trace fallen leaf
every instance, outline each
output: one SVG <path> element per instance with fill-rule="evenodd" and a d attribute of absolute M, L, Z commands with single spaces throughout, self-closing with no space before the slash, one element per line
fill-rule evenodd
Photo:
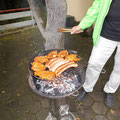
<path fill-rule="evenodd" d="M 19 97 L 20 95 L 18 92 L 17 96 Z"/>
<path fill-rule="evenodd" d="M 110 110 L 113 115 L 115 114 L 115 111 L 111 109 L 112 110 Z"/>
<path fill-rule="evenodd" d="M 0 92 L 3 94 L 6 92 L 4 91 Z"/>
<path fill-rule="evenodd" d="M 6 72 L 7 71 L 3 71 L 4 75 Z"/>

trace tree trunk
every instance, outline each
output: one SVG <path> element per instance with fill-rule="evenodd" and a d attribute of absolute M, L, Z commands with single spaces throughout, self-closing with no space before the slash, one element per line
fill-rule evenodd
<path fill-rule="evenodd" d="M 66 15 L 67 9 L 66 0 L 45 0 L 47 11 L 47 19 L 45 28 L 44 25 L 43 27 L 45 21 L 42 20 L 40 13 L 40 8 L 41 8 L 38 3 L 39 2 L 40 4 L 40 1 L 38 0 L 28 0 L 30 7 L 33 12 L 34 17 L 35 17 L 36 22 L 39 29 L 46 41 L 45 42 L 45 48 L 46 50 L 51 49 L 60 49 L 64 48 L 64 34 L 62 33 L 58 33 L 58 28 L 63 27 L 65 27 L 66 19 Z"/>

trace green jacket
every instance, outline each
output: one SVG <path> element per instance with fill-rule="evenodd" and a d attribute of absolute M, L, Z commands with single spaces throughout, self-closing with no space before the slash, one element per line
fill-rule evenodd
<path fill-rule="evenodd" d="M 79 25 L 82 30 L 83 28 L 83 30 L 89 27 L 95 22 L 96 22 L 95 25 L 93 33 L 93 43 L 96 47 L 99 39 L 103 24 L 105 18 L 109 10 L 112 0 L 94 0 L 93 4 L 92 5 L 88 10 L 86 15 L 82 20 Z"/>

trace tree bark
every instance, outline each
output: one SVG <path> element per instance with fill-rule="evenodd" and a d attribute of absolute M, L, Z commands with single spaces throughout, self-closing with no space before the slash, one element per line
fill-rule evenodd
<path fill-rule="evenodd" d="M 59 27 L 65 27 L 66 19 L 67 7 L 66 0 L 45 0 L 47 11 L 47 19 L 45 28 L 44 25 L 43 27 L 45 21 L 42 20 L 40 13 L 40 7 L 39 5 L 40 1 L 38 0 L 28 0 L 30 7 L 32 11 L 38 27 L 41 33 L 45 39 L 45 48 L 46 50 L 51 49 L 63 49 L 64 47 L 64 35 L 63 33 L 59 33 L 57 32 Z"/>

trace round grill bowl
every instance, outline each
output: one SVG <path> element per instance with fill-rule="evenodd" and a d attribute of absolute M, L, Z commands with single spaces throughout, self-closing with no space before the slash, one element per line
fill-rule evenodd
<path fill-rule="evenodd" d="M 78 92 L 78 91 L 82 86 L 84 82 L 85 77 L 84 66 L 84 64 L 80 61 L 76 63 L 78 63 L 78 67 L 76 68 L 71 68 L 65 71 L 66 72 L 69 74 L 72 74 L 70 73 L 75 72 L 77 74 L 77 78 L 79 82 L 79 84 L 76 88 L 76 89 L 71 92 L 71 93 L 59 94 L 56 93 L 55 95 L 44 93 L 38 90 L 36 85 L 36 81 L 39 80 L 43 80 L 41 79 L 37 76 L 34 76 L 34 72 L 35 71 L 31 70 L 31 64 L 36 56 L 42 56 L 46 55 L 51 52 L 55 50 L 57 50 L 59 52 L 65 49 L 51 49 L 53 50 L 49 50 L 43 51 L 36 55 L 30 59 L 28 65 L 29 63 L 29 71 L 30 75 L 28 80 L 29 82 L 29 84 L 32 90 L 39 95 L 45 97 L 55 99 L 57 99 L 72 95 L 76 92 Z M 77 51 L 69 50 L 68 49 L 69 54 L 77 54 Z M 79 57 L 81 56 L 76 55 Z"/>

